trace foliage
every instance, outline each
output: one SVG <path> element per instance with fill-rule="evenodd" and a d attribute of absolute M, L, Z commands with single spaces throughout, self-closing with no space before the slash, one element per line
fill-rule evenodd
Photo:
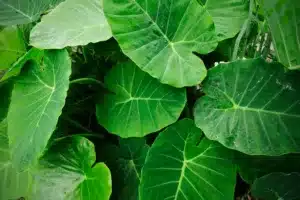
<path fill-rule="evenodd" d="M 300 4 L 294 0 L 92 0 L 0 0 L 0 106 L 0 200 L 54 200 L 197 200 L 228 200 L 232 199 L 292 200 L 299 199 L 300 161 L 300 137 L 299 133 L 300 115 L 300 32 Z"/>

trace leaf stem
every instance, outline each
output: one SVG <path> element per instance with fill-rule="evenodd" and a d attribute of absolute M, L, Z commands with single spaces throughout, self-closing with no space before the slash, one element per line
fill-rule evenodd
<path fill-rule="evenodd" d="M 104 84 L 105 83 L 103 83 L 100 81 L 93 78 L 81 78 L 77 79 L 70 81 L 70 85 L 71 84 L 79 83 L 77 84 L 93 83 L 98 84 L 105 88 L 106 88 Z"/>
<path fill-rule="evenodd" d="M 57 142 L 65 139 L 71 137 L 75 136 L 90 137 L 95 137 L 101 139 L 105 138 L 103 137 L 105 136 L 95 133 L 91 133 L 89 134 L 75 134 L 61 137 L 57 138 L 54 139 L 54 142 Z"/>

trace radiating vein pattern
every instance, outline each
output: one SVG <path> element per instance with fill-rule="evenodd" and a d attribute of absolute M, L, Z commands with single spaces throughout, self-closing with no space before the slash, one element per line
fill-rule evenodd
<path fill-rule="evenodd" d="M 26 169 L 38 159 L 42 154 L 52 133 L 55 129 L 58 118 L 64 105 L 69 85 L 69 78 L 71 71 L 71 62 L 66 50 L 59 50 L 57 51 L 49 51 L 45 52 L 44 57 L 40 63 L 31 62 L 24 71 L 17 79 L 13 90 L 10 108 L 8 115 L 8 125 L 9 123 L 8 133 L 13 162 L 19 169 Z"/>
<path fill-rule="evenodd" d="M 30 37 L 30 44 L 38 48 L 45 49 L 59 49 L 63 48 L 67 46 L 72 46 L 85 45 L 91 42 L 97 42 L 107 40 L 112 37 L 111 31 L 103 12 L 102 6 L 100 0 L 88 0 L 84 1 L 80 0 L 66 0 L 60 4 L 53 10 L 48 14 L 42 18 L 41 22 L 36 25 L 31 32 Z"/>
<path fill-rule="evenodd" d="M 120 45 L 124 53 L 128 56 L 143 70 L 164 83 L 177 87 L 191 86 L 201 82 L 206 75 L 206 70 L 202 61 L 192 53 L 193 51 L 204 54 L 208 53 L 214 50 L 217 44 L 217 38 L 212 19 L 206 10 L 195 0 L 104 0 L 104 11 L 112 30 L 114 36 Z"/>
<path fill-rule="evenodd" d="M 127 62 L 129 63 L 120 64 L 112 69 L 105 78 L 105 84 L 114 94 L 109 94 L 105 96 L 104 101 L 97 105 L 97 115 L 99 123 L 105 127 L 110 132 L 118 135 L 122 137 L 142 137 L 150 133 L 157 131 L 174 122 L 178 119 L 186 103 L 186 96 L 185 89 L 174 88 L 170 86 L 162 84 L 157 80 L 153 78 L 141 70 L 132 62 Z"/>
<path fill-rule="evenodd" d="M 11 25 L 24 24 L 29 23 L 38 19 L 39 17 L 43 12 L 61 2 L 63 0 L 38 0 L 40 1 L 32 0 L 0 0 L 0 25 L 7 25 L 7 26 Z"/>
<path fill-rule="evenodd" d="M 274 47 L 276 51 L 277 57 L 279 62 L 292 69 L 300 66 L 300 56 L 299 58 L 300 50 L 300 5 L 298 0 L 286 0 L 282 1 L 278 0 L 259 0 L 265 12 L 266 17 L 272 34 Z"/>
<path fill-rule="evenodd" d="M 241 60 L 234 62 L 225 64 L 221 64 L 211 69 L 209 72 L 210 77 L 204 82 L 203 89 L 206 95 L 197 101 L 194 113 L 196 125 L 203 130 L 206 136 L 210 139 L 218 141 L 227 147 L 249 154 L 262 155 L 277 155 L 300 151 L 299 143 L 300 135 L 297 128 L 300 121 L 300 95 L 299 72 L 285 73 L 282 65 L 278 63 L 270 64 L 261 59 L 253 60 Z"/>
<path fill-rule="evenodd" d="M 96 159 L 95 149 L 93 143 L 86 139 L 86 138 L 74 136 L 74 137 L 62 140 L 50 147 L 50 148 L 41 159 L 34 174 L 33 173 L 34 181 L 32 187 L 31 199 L 60 200 L 74 200 L 72 199 L 81 200 L 108 200 L 111 192 L 111 181 L 110 172 L 104 163 L 98 163 L 92 168 Z"/>
<path fill-rule="evenodd" d="M 27 198 L 30 185 L 31 177 L 29 173 L 30 172 L 24 172 L 20 173 L 12 166 L 10 150 L 9 149 L 9 143 L 7 135 L 7 122 L 8 121 L 4 120 L 0 123 L 0 180 L 1 178 L 0 185 L 0 199 L 6 200 L 7 199 L 18 199 L 22 197 Z"/>
<path fill-rule="evenodd" d="M 200 130 L 194 126 L 194 122 L 189 119 L 184 119 L 169 127 L 158 136 L 148 153 L 145 164 L 142 170 L 142 176 L 140 190 L 140 194 L 141 200 L 149 200 L 168 199 L 177 200 L 200 199 L 198 200 L 214 199 L 218 200 L 225 199 L 233 199 L 236 172 L 231 160 L 231 153 L 218 143 L 210 141 L 203 136 Z"/>

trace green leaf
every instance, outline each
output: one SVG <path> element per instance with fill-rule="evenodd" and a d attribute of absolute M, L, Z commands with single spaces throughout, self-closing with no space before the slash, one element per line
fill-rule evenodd
<path fill-rule="evenodd" d="M 11 103 L 8 115 L 8 135 L 10 142 L 10 146 L 12 153 L 12 160 L 14 164 L 18 169 L 23 170 L 27 169 L 30 165 L 35 164 L 36 160 L 41 156 L 51 135 L 55 128 L 65 102 L 66 97 L 69 84 L 69 77 L 71 73 L 71 61 L 66 50 L 60 50 L 58 51 L 46 51 L 42 62 L 38 65 L 35 63 L 31 63 L 23 73 L 22 72 L 16 81 L 12 95 Z"/>
<path fill-rule="evenodd" d="M 26 53 L 26 47 L 22 36 L 17 27 L 7 27 L 1 30 L 0 31 L 0 55 L 1 59 L 0 64 L 0 71 L 8 68 L 20 57 L 25 53 Z"/>
<path fill-rule="evenodd" d="M 206 95 L 198 100 L 195 107 L 194 114 L 197 127 L 201 128 L 209 139 L 218 141 L 228 148 L 234 149 L 250 155 L 278 155 L 295 152 L 300 152 L 299 142 L 300 136 L 297 128 L 300 122 L 300 95 L 299 72 L 291 73 L 285 73 L 284 68 L 278 63 L 268 63 L 261 59 L 250 59 L 248 60 L 239 60 L 235 62 L 221 64 L 209 70 L 208 77 L 203 85 L 203 89 Z"/>
<path fill-rule="evenodd" d="M 218 143 L 211 141 L 204 137 L 200 129 L 196 128 L 193 121 L 189 119 L 184 119 L 169 127 L 158 135 L 148 154 L 143 168 L 140 189 L 140 200 L 167 199 L 197 199 L 202 200 L 213 199 L 215 200 L 234 199 L 234 189 L 236 180 L 236 171 L 235 167 L 232 163 L 231 156 L 231 151 L 225 148 Z"/>
<path fill-rule="evenodd" d="M 63 1 L 64 0 L 37 0 L 39 1 L 33 0 L 0 0 L 0 25 L 9 26 L 9 25 L 26 24 L 37 20 L 43 12 Z"/>
<path fill-rule="evenodd" d="M 258 178 L 268 174 L 272 172 L 282 172 L 289 173 L 299 171 L 300 167 L 300 154 L 291 154 L 279 156 L 250 156 L 236 152 L 236 157 L 235 159 L 239 169 L 239 173 L 243 180 L 250 184 L 251 184 Z"/>
<path fill-rule="evenodd" d="M 263 7 L 273 38 L 273 44 L 277 55 L 278 61 L 285 65 L 287 67 L 292 69 L 295 68 L 299 68 L 300 64 L 300 56 L 299 58 L 300 50 L 300 5 L 298 0 L 259 0 L 260 5 Z"/>
<path fill-rule="evenodd" d="M 112 172 L 113 184 L 113 190 L 112 199 L 125 200 L 139 200 L 138 188 L 140 183 L 141 171 L 144 164 L 147 153 L 148 153 L 149 147 L 145 142 L 145 138 L 131 138 L 129 139 L 120 139 L 120 143 L 119 147 L 111 146 L 105 149 L 105 152 L 109 152 L 109 157 L 107 163 Z M 116 152 L 113 156 L 111 152 Z"/>
<path fill-rule="evenodd" d="M 283 173 L 273 173 L 268 175 L 267 175 L 256 180 L 253 185 L 252 188 L 252 194 L 256 197 L 260 198 L 264 200 L 299 200 L 300 198 L 299 190 L 300 188 L 299 181 L 300 183 L 300 174 L 298 173 L 285 174 Z"/>
<path fill-rule="evenodd" d="M 245 21 L 248 17 L 249 9 L 249 1 L 247 0 L 208 0 L 204 3 L 201 2 L 201 0 L 197 0 L 207 9 L 209 13 L 212 17 L 215 24 L 216 30 L 218 37 L 219 41 L 234 37 L 241 29 Z"/>
<path fill-rule="evenodd" d="M 38 166 L 35 170 L 33 177 L 34 182 L 33 182 L 31 198 L 28 199 L 59 200 L 109 200 L 111 192 L 111 180 L 110 171 L 104 163 L 98 163 L 94 164 L 96 160 L 96 156 L 93 143 L 83 137 L 73 136 L 73 137 L 62 140 L 54 144 L 41 159 Z"/>
<path fill-rule="evenodd" d="M 17 76 L 19 75 L 24 65 L 30 60 L 32 60 L 38 64 L 40 63 L 44 55 L 44 51 L 34 48 L 32 48 L 15 62 L 10 68 L 5 71 L 0 81 L 4 81 L 12 77 Z"/>
<path fill-rule="evenodd" d="M 167 1 L 157 0 L 142 0 L 138 1 L 126 0 L 104 0 L 104 11 L 108 21 L 111 26 L 114 37 L 116 38 L 124 53 L 131 59 L 143 70 L 164 83 L 177 87 L 191 86 L 199 83 L 206 77 L 206 69 L 202 60 L 196 56 L 191 52 L 197 52 L 202 54 L 206 54 L 214 50 L 217 45 L 217 38 L 212 18 L 204 8 L 195 0 L 171 0 Z"/>
<path fill-rule="evenodd" d="M 4 120 L 0 123 L 0 180 L 1 178 L 0 185 L 0 199 L 3 200 L 18 199 L 22 197 L 26 199 L 27 199 L 29 188 L 31 181 L 31 176 L 28 172 L 24 172 L 20 173 L 13 167 L 10 157 L 11 159 L 11 154 L 9 148 L 9 143 L 7 135 L 7 122 L 8 121 Z"/>
<path fill-rule="evenodd" d="M 104 15 L 102 8 L 102 0 L 90 0 L 86 1 L 78 0 L 67 0 L 60 4 L 53 10 L 48 14 L 42 18 L 41 22 L 36 25 L 33 29 L 30 36 L 30 44 L 38 48 L 45 49 L 59 49 L 63 48 L 67 46 L 72 46 L 85 45 L 91 42 L 95 43 L 101 41 L 107 40 L 112 37 L 111 30 Z"/>
<path fill-rule="evenodd" d="M 159 130 L 177 121 L 186 103 L 186 94 L 185 89 L 174 88 L 170 86 L 162 84 L 157 80 L 153 78 L 141 70 L 131 62 L 118 65 L 111 70 L 105 78 L 105 84 L 109 90 L 116 94 L 105 94 L 104 101 L 97 105 L 97 116 L 99 123 L 107 129 L 111 133 L 116 134 L 123 138 L 132 137 L 142 137 L 148 134 Z"/>

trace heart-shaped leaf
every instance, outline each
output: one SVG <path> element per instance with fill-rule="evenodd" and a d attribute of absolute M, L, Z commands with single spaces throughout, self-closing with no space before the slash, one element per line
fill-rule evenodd
<path fill-rule="evenodd" d="M 114 36 L 117 40 L 125 54 L 130 58 L 143 70 L 164 83 L 177 87 L 191 86 L 199 83 L 206 77 L 206 69 L 202 60 L 192 53 L 195 51 L 202 54 L 206 54 L 214 50 L 217 45 L 217 38 L 214 26 L 213 21 L 208 12 L 195 0 L 172 0 L 168 1 L 162 0 L 143 0 L 139 1 L 133 0 L 104 0 L 104 11 L 112 30 Z"/>
<path fill-rule="evenodd" d="M 112 69 L 105 78 L 105 84 L 108 89 L 116 94 L 106 94 L 104 101 L 97 105 L 97 116 L 99 123 L 105 127 L 110 132 L 118 135 L 123 138 L 132 137 L 142 137 L 148 134 L 159 130 L 177 121 L 186 103 L 186 94 L 185 89 L 174 88 L 170 86 L 162 84 L 157 80 L 153 78 L 141 70 L 132 62 L 127 62 L 129 63 L 120 64 L 113 68 Z"/>
<path fill-rule="evenodd" d="M 221 64 L 209 70 L 209 75 L 203 85 L 203 89 L 206 94 L 206 96 L 200 98 L 196 104 L 194 112 L 196 125 L 203 130 L 205 134 L 209 139 L 218 141 L 228 148 L 234 149 L 252 155 L 278 155 L 295 152 L 300 152 L 299 142 L 300 138 L 298 127 L 300 120 L 300 72 L 286 73 L 283 66 L 278 63 L 268 63 L 261 59 L 251 59 L 249 60 L 239 60 L 235 62 Z"/>
<path fill-rule="evenodd" d="M 66 50 L 59 50 L 57 51 L 46 51 L 42 60 L 39 65 L 35 62 L 30 63 L 27 69 L 24 70 L 17 79 L 15 83 L 8 115 L 8 134 L 12 156 L 12 161 L 17 169 L 23 170 L 28 169 L 29 166 L 34 164 L 42 154 L 52 133 L 55 129 L 59 117 L 65 102 L 69 85 L 69 77 L 71 73 L 71 61 Z"/>
<path fill-rule="evenodd" d="M 204 200 L 211 199 L 216 200 L 233 199 L 236 175 L 236 171 L 235 166 L 232 162 L 231 157 L 232 152 L 218 143 L 211 141 L 204 137 L 200 129 L 196 128 L 193 121 L 189 119 L 184 119 L 169 127 L 164 131 L 160 133 L 149 151 L 143 168 L 140 189 L 140 200 L 167 199 L 165 200 L 176 199 L 195 199 Z"/>

